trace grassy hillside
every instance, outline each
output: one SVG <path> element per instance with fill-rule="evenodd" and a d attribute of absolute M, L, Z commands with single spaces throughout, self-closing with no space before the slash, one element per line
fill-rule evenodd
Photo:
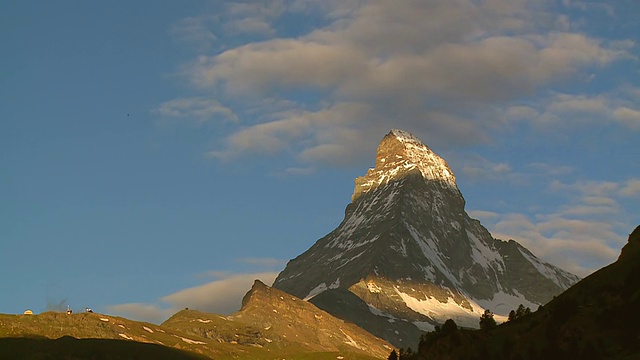
<path fill-rule="evenodd" d="M 71 314 L 48 312 L 37 315 L 0 315 L 0 359 L 191 359 L 292 359 L 333 360 L 341 358 L 347 359 L 368 360 L 385 358 L 391 348 L 388 344 L 352 324 L 334 318 L 311 304 L 292 297 L 261 283 L 257 283 L 247 295 L 242 310 L 228 317 L 186 309 L 177 313 L 161 325 L 134 321 L 123 318 L 93 313 Z"/>

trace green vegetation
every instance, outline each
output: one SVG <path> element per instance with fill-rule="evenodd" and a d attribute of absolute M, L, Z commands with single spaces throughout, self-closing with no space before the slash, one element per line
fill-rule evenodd
<path fill-rule="evenodd" d="M 517 310 L 511 310 L 508 316 L 508 321 L 511 321 L 516 320 L 523 317 L 531 314 L 531 310 L 529 307 L 525 308 L 523 304 L 520 304 Z"/>
<path fill-rule="evenodd" d="M 494 315 L 488 308 L 480 318 L 479 324 L 481 330 L 489 330 L 494 328 L 498 325 L 497 324 L 494 318 Z"/>
<path fill-rule="evenodd" d="M 396 351 L 395 349 L 393 350 L 392 351 L 387 359 L 388 360 L 398 360 L 398 356 Z"/>

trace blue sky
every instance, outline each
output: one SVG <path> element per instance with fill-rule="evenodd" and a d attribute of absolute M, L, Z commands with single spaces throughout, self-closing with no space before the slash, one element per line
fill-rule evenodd
<path fill-rule="evenodd" d="M 545 260 L 583 276 L 615 260 L 628 235 L 637 224 L 640 201 L 640 78 L 638 37 L 640 4 L 636 0 L 598 1 L 457 0 L 389 1 L 276 0 L 272 1 L 17 1 L 0 3 L 0 217 L 0 313 L 90 307 L 102 312 L 158 322 L 183 306 L 228 314 L 239 307 L 239 298 L 257 276 L 269 283 L 285 264 L 338 225 L 353 190 L 353 179 L 374 165 L 377 142 L 393 127 L 410 131 L 448 161 L 473 217 L 478 218 L 499 239 L 516 239 Z"/>

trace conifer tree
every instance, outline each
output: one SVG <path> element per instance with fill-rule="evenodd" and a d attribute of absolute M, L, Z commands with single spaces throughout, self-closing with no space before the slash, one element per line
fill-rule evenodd
<path fill-rule="evenodd" d="M 395 352 L 395 348 L 390 354 L 391 355 L 389 355 L 387 360 L 398 360 L 398 356 L 396 350 Z"/>
<path fill-rule="evenodd" d="M 494 318 L 494 315 L 488 308 L 480 318 L 480 328 L 483 330 L 487 330 L 493 328 L 497 326 L 496 322 Z"/>

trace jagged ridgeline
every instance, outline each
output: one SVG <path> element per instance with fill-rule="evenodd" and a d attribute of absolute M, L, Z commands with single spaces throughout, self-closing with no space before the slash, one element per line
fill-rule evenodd
<path fill-rule="evenodd" d="M 458 325 L 477 328 L 479 316 L 490 308 L 500 319 L 520 304 L 535 309 L 580 280 L 576 276 L 541 260 L 515 241 L 503 241 L 493 238 L 487 229 L 465 212 L 465 201 L 457 186 L 454 174 L 445 161 L 413 135 L 400 130 L 392 130 L 382 140 L 378 148 L 375 167 L 356 179 L 352 202 L 347 206 L 344 219 L 339 226 L 298 257 L 290 261 L 275 281 L 274 287 L 311 302 L 329 313 L 354 323 L 399 347 L 414 346 L 422 331 L 431 330 L 451 317 Z"/>

